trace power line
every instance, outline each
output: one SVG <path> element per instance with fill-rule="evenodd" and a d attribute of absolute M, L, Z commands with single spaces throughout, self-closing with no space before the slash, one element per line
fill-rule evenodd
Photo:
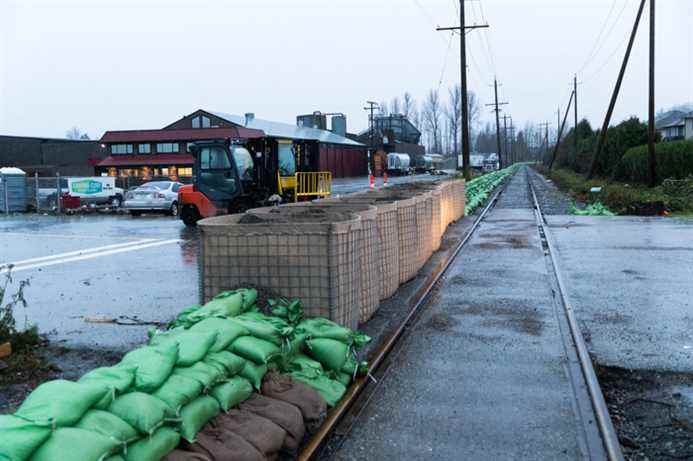
<path fill-rule="evenodd" d="M 454 34 L 451 33 L 450 36 L 447 49 L 443 63 L 439 80 L 438 85 L 438 91 L 440 90 L 444 77 L 445 72 L 447 67 L 448 60 L 452 46 L 452 42 L 453 40 Z"/>
<path fill-rule="evenodd" d="M 609 20 L 614 10 L 618 0 L 613 0 L 609 11 L 592 46 L 583 65 L 579 68 L 578 73 L 582 72 L 582 71 L 593 57 L 598 46 L 601 38 L 605 30 Z"/>
<path fill-rule="evenodd" d="M 597 69 L 597 70 L 590 74 L 585 78 L 583 79 L 583 83 L 591 80 L 602 72 L 618 53 L 618 52 L 622 50 L 623 46 L 628 40 L 628 35 L 625 35 L 622 39 L 618 44 L 614 50 Z"/>
<path fill-rule="evenodd" d="M 583 65 L 578 71 L 578 73 L 582 73 L 593 61 L 599 54 L 607 41 L 615 29 L 615 27 L 619 24 L 625 10 L 629 2 L 626 0 L 620 10 L 611 26 L 606 34 L 602 36 L 608 22 L 608 17 L 604 24 L 602 29 L 596 40 L 592 51 Z M 610 16 L 616 4 L 616 0 L 614 0 L 609 16 Z"/>
<path fill-rule="evenodd" d="M 493 69 L 494 74 L 497 74 L 496 70 L 495 61 L 493 50 L 491 45 L 490 36 L 490 31 L 484 30 L 482 33 L 484 37 L 491 61 Z M 489 23 L 486 19 L 485 13 L 483 8 L 483 4 L 482 0 L 478 0 L 478 3 L 481 16 L 482 23 Z"/>

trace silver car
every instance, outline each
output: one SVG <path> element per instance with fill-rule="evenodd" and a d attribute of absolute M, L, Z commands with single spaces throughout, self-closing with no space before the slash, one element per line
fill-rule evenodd
<path fill-rule="evenodd" d="M 127 192 L 123 206 L 133 216 L 139 216 L 142 212 L 149 211 L 164 212 L 173 216 L 177 216 L 179 211 L 178 202 L 178 191 L 182 184 L 178 182 L 168 181 L 152 181 L 144 184 L 131 191 Z"/>

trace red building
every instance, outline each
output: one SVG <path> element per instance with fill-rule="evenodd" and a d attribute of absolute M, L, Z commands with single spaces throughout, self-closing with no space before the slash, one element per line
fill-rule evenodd
<path fill-rule="evenodd" d="M 252 113 L 241 116 L 198 110 L 161 129 L 146 130 L 106 131 L 101 140 L 109 155 L 96 166 L 97 174 L 106 174 L 112 176 L 145 178 L 156 177 L 182 178 L 192 175 L 193 158 L 188 152 L 188 144 L 195 141 L 228 138 L 241 142 L 251 141 L 254 149 L 262 149 L 271 154 L 288 148 L 295 157 L 299 171 L 331 171 L 334 177 L 361 176 L 367 174 L 367 153 L 365 145 L 328 130 L 256 119 Z"/>

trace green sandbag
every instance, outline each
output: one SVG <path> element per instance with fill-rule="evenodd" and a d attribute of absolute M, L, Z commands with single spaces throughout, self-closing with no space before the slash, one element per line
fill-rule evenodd
<path fill-rule="evenodd" d="M 233 291 L 221 293 L 205 304 L 199 309 L 187 315 L 188 321 L 197 322 L 207 318 L 216 317 L 225 318 L 234 317 L 241 314 L 243 309 L 243 299 L 241 294 Z"/>
<path fill-rule="evenodd" d="M 258 293 L 256 289 L 252 288 L 241 288 L 236 290 L 236 292 L 240 293 L 242 297 L 242 307 L 243 313 L 254 307 L 257 300 Z"/>
<path fill-rule="evenodd" d="M 328 319 L 319 317 L 304 320 L 296 326 L 296 333 L 305 335 L 308 338 L 326 338 L 333 339 L 351 345 L 357 350 L 361 349 L 364 345 L 371 341 L 370 337 L 359 332 L 355 332 Z"/>
<path fill-rule="evenodd" d="M 51 434 L 51 427 L 48 425 L 38 425 L 12 415 L 0 415 L 0 460 L 21 461 L 28 460 L 34 451 L 46 441 Z"/>
<path fill-rule="evenodd" d="M 118 454 L 118 455 L 109 456 L 109 457 L 104 459 L 104 461 L 126 461 L 126 460 L 122 455 Z"/>
<path fill-rule="evenodd" d="M 309 355 L 322 364 L 324 368 L 334 371 L 340 371 L 347 361 L 350 354 L 350 349 L 348 345 L 340 341 L 327 338 L 308 339 L 305 343 Z"/>
<path fill-rule="evenodd" d="M 267 365 L 258 365 L 252 362 L 253 361 L 246 360 L 244 368 L 240 371 L 239 376 L 240 376 L 246 379 L 252 384 L 254 388 L 259 390 L 261 386 L 262 379 L 268 370 Z"/>
<path fill-rule="evenodd" d="M 141 433 L 146 435 L 150 435 L 170 417 L 174 416 L 172 411 L 167 404 L 152 396 L 141 392 L 131 392 L 116 398 L 107 411 L 117 416 L 132 426 Z"/>
<path fill-rule="evenodd" d="M 177 366 L 189 366 L 203 359 L 213 345 L 216 341 L 216 332 L 202 331 L 195 331 L 180 329 L 164 332 L 156 331 L 150 340 L 150 345 L 154 346 L 166 344 L 172 341 L 178 343 L 178 359 L 176 363 Z"/>
<path fill-rule="evenodd" d="M 226 412 L 240 403 L 249 398 L 253 391 L 253 388 L 250 382 L 244 378 L 239 376 L 234 377 L 229 379 L 228 382 L 221 384 L 212 389 L 210 393 L 218 402 L 222 410 Z"/>
<path fill-rule="evenodd" d="M 134 389 L 138 391 L 150 393 L 161 386 L 171 373 L 178 359 L 178 344 L 175 342 L 170 342 L 157 346 L 147 346 L 136 349 L 126 354 L 119 364 L 118 367 L 136 367 Z"/>
<path fill-rule="evenodd" d="M 134 382 L 136 367 L 100 367 L 102 368 L 97 368 L 87 373 L 80 378 L 78 382 L 91 382 L 104 384 L 115 389 L 117 393 L 123 393 L 129 390 Z"/>
<path fill-rule="evenodd" d="M 301 372 L 291 372 L 290 374 L 296 379 L 306 384 L 316 390 L 325 400 L 329 406 L 334 407 L 341 399 L 346 391 L 346 387 L 338 381 L 332 380 L 323 374 L 316 377 L 311 377 Z"/>
<path fill-rule="evenodd" d="M 74 427 L 98 433 L 111 438 L 123 444 L 132 442 L 140 438 L 140 436 L 135 428 L 117 416 L 109 412 L 100 410 L 89 410 Z"/>
<path fill-rule="evenodd" d="M 49 439 L 39 448 L 38 448 L 30 460 L 35 461 L 78 460 L 81 461 L 100 461 L 120 448 L 121 444 L 117 441 L 107 436 L 98 433 L 83 429 L 68 427 L 70 428 L 59 428 L 53 432 Z"/>
<path fill-rule="evenodd" d="M 268 364 L 273 358 L 281 353 L 280 348 L 273 343 L 262 339 L 251 336 L 244 336 L 235 340 L 231 347 L 231 351 L 247 360 L 251 360 L 257 364 Z"/>
<path fill-rule="evenodd" d="M 298 354 L 290 363 L 287 371 L 292 372 L 299 372 L 306 377 L 313 378 L 324 374 L 324 370 L 320 362 L 318 362 L 303 354 Z"/>
<path fill-rule="evenodd" d="M 168 427 L 162 427 L 152 434 L 151 436 L 138 441 L 128 446 L 124 458 L 128 461 L 159 461 L 178 446 L 180 439 L 180 434 L 173 429 Z"/>
<path fill-rule="evenodd" d="M 183 327 L 187 328 L 194 324 L 188 320 L 188 316 L 202 307 L 201 305 L 194 305 L 189 307 L 182 310 L 177 316 L 174 320 L 167 325 L 167 329 L 173 329 L 179 327 Z"/>
<path fill-rule="evenodd" d="M 202 393 L 203 385 L 198 381 L 189 377 L 176 374 L 172 374 L 160 388 L 155 391 L 152 395 L 165 403 L 177 414 L 182 406 L 192 401 Z"/>
<path fill-rule="evenodd" d="M 233 318 L 232 320 L 246 328 L 250 333 L 250 335 L 273 343 L 278 346 L 281 346 L 283 341 L 287 340 L 293 332 L 293 328 L 285 321 L 277 317 L 270 317 L 258 312 L 247 312 L 239 316 Z"/>
<path fill-rule="evenodd" d="M 220 352 L 209 353 L 205 358 L 204 363 L 214 366 L 222 366 L 227 376 L 234 376 L 239 373 L 245 364 L 245 359 L 229 351 L 222 351 Z"/>
<path fill-rule="evenodd" d="M 346 387 L 348 387 L 351 383 L 352 379 L 352 375 L 342 372 L 333 372 L 331 378 L 340 383 Z"/>
<path fill-rule="evenodd" d="M 303 317 L 304 313 L 303 309 L 299 300 L 290 301 L 285 298 L 281 298 L 279 299 L 268 299 L 267 302 L 273 315 L 281 318 L 287 321 L 289 324 L 294 325 L 300 322 Z"/>
<path fill-rule="evenodd" d="M 202 320 L 190 327 L 190 331 L 206 331 L 217 333 L 215 344 L 210 348 L 209 352 L 219 352 L 226 349 L 238 337 L 250 334 L 247 329 L 229 319 L 212 317 Z"/>
<path fill-rule="evenodd" d="M 358 362 L 355 357 L 354 354 L 350 354 L 341 370 L 341 372 L 345 373 L 351 376 L 358 375 L 356 376 L 366 375 L 368 372 L 368 362 L 364 361 Z"/>
<path fill-rule="evenodd" d="M 181 436 L 190 443 L 195 443 L 195 438 L 200 429 L 211 419 L 218 415 L 220 411 L 220 406 L 216 399 L 211 396 L 203 396 L 198 398 L 186 405 L 181 410 L 181 417 L 180 428 Z"/>
<path fill-rule="evenodd" d="M 36 423 L 50 423 L 58 427 L 71 426 L 81 419 L 84 413 L 107 396 L 113 394 L 112 389 L 103 384 L 74 382 L 65 380 L 53 380 L 45 383 L 36 388 L 24 401 L 14 415 Z"/>
<path fill-rule="evenodd" d="M 199 382 L 203 386 L 203 390 L 211 389 L 215 384 L 225 377 L 222 366 L 217 367 L 203 362 L 199 362 L 189 367 L 176 367 L 173 371 L 172 375 L 179 375 L 191 378 Z"/>

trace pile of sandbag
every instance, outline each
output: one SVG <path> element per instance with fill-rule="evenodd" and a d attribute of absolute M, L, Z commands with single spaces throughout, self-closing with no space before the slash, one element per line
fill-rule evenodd
<path fill-rule="evenodd" d="M 86 460 L 159 460 L 174 451 L 182 440 L 184 449 L 171 454 L 178 459 L 228 459 L 215 453 L 222 449 L 234 459 L 265 459 L 281 452 L 296 453 L 305 433 L 320 427 L 327 405 L 337 404 L 353 377 L 368 370 L 366 365 L 357 361 L 355 352 L 371 339 L 325 319 L 304 319 L 300 301 L 271 300 L 266 307 L 273 315 L 265 315 L 256 307 L 257 293 L 254 289 L 240 289 L 222 293 L 204 305 L 185 309 L 164 331 L 152 330 L 148 344 L 126 354 L 117 365 L 91 370 L 76 382 L 61 380 L 46 382 L 31 393 L 13 415 L 0 415 L 0 459 L 13 461 L 73 459 Z"/>

